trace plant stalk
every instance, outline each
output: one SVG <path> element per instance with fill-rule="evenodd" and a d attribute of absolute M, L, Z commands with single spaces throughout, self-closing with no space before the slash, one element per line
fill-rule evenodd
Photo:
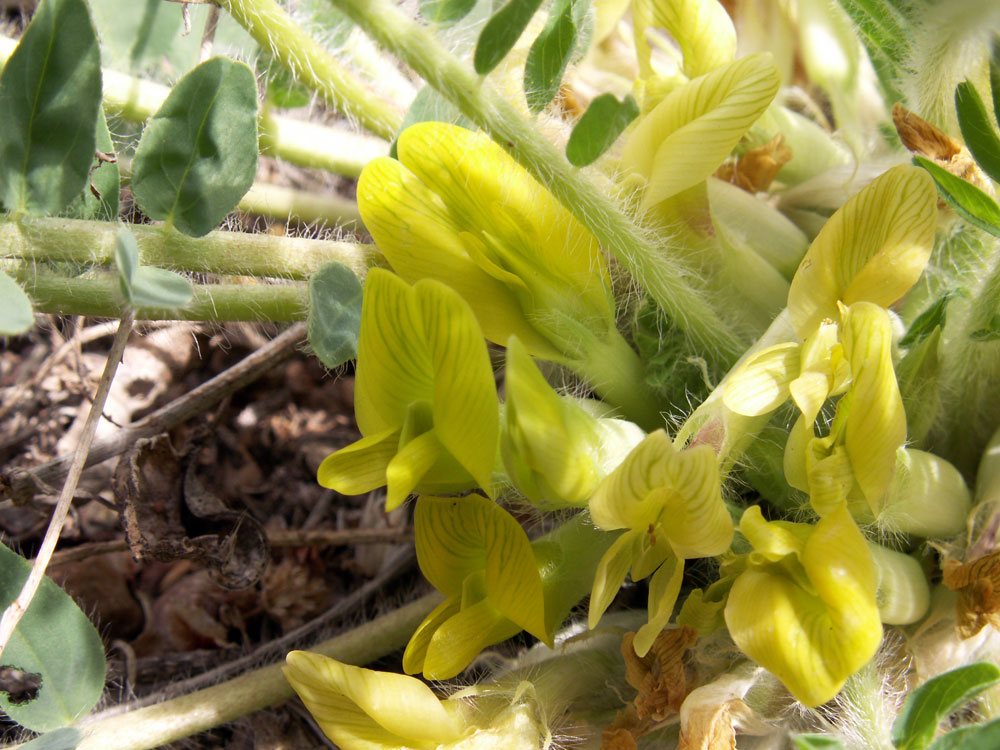
<path fill-rule="evenodd" d="M 129 228 L 137 238 L 142 263 L 179 271 L 303 280 L 328 262 L 344 263 L 362 279 L 371 266 L 385 264 L 384 260 L 373 245 L 233 232 L 214 231 L 201 238 L 192 238 L 162 226 L 130 224 Z M 0 258 L 15 258 L 32 262 L 113 265 L 119 224 L 115 223 L 57 218 L 37 218 L 21 217 L 17 220 L 0 221 Z"/>
<path fill-rule="evenodd" d="M 506 101 L 438 42 L 430 30 L 407 17 L 387 0 L 331 0 L 341 10 L 381 44 L 414 69 L 505 149 L 576 216 L 638 281 L 669 316 L 687 333 L 693 345 L 717 364 L 728 367 L 743 350 L 743 341 L 710 305 L 703 294 L 696 289 L 690 269 L 663 249 L 652 244 L 639 227 L 565 159 L 563 155 Z"/>
<path fill-rule="evenodd" d="M 295 695 L 282 673 L 283 665 L 279 663 L 249 672 L 220 684 L 138 710 L 106 717 L 96 714 L 83 720 L 77 727 L 84 735 L 76 750 L 147 750 L 190 736 L 284 701 Z M 348 632 L 314 646 L 310 650 L 350 664 L 367 664 L 403 646 L 420 622 L 442 598 L 434 592 Z"/>
<path fill-rule="evenodd" d="M 251 322 L 288 322 L 305 319 L 308 308 L 308 290 L 304 282 L 285 284 L 194 284 L 193 298 L 182 308 L 164 308 L 136 307 L 136 320 L 246 321 Z M 24 289 L 31 299 L 35 311 L 63 315 L 82 315 L 94 317 L 119 317 L 125 303 L 117 276 L 107 274 L 100 278 L 74 278 L 38 271 L 26 265 L 4 268 Z"/>
<path fill-rule="evenodd" d="M 402 122 L 402 112 L 393 104 L 375 94 L 300 27 L 282 7 L 272 0 L 216 0 L 262 47 L 270 51 L 302 84 L 315 91 L 341 112 L 374 134 L 389 140 L 394 138 Z"/>

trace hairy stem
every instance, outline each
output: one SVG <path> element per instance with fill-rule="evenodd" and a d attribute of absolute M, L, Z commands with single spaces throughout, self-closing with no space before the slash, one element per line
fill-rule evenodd
<path fill-rule="evenodd" d="M 414 69 L 505 149 L 564 204 L 632 274 L 661 307 L 688 335 L 694 345 L 718 364 L 728 365 L 741 353 L 744 343 L 697 289 L 689 268 L 649 241 L 639 226 L 624 214 L 586 178 L 569 164 L 561 153 L 539 133 L 537 129 L 460 61 L 443 47 L 429 30 L 410 19 L 385 0 L 332 0 L 335 5 L 378 41 Z"/>
<path fill-rule="evenodd" d="M 281 278 L 297 280 L 305 279 L 323 265 L 334 261 L 342 263 L 363 278 L 368 268 L 385 262 L 373 245 L 220 231 L 212 232 L 200 238 L 192 238 L 162 226 L 130 224 L 129 228 L 137 238 L 142 263 L 180 271 Z M 13 258 L 35 262 L 113 265 L 119 225 L 115 223 L 57 218 L 20 217 L 16 220 L 0 221 L 0 258 Z"/>
<path fill-rule="evenodd" d="M 248 284 L 194 284 L 194 293 L 190 302 L 182 308 L 159 308 L 139 307 L 135 309 L 136 320 L 246 321 L 288 322 L 305 318 L 308 307 L 308 290 L 303 282 L 285 284 L 256 285 Z M 118 317 L 125 303 L 117 276 L 108 274 L 100 278 L 70 278 L 20 265 L 3 268 L 20 283 L 31 300 L 35 311 L 63 315 L 83 315 L 95 317 Z"/>
<path fill-rule="evenodd" d="M 298 25 L 284 9 L 272 0 L 215 0 L 264 48 L 268 50 L 304 85 L 315 91 L 345 115 L 355 120 L 372 133 L 387 139 L 393 139 L 402 121 L 402 112 L 394 105 L 378 96 L 342 65 Z"/>
<path fill-rule="evenodd" d="M 571 362 L 571 367 L 578 372 L 601 398 L 620 407 L 625 417 L 648 430 L 664 426 L 661 411 L 665 405 L 662 398 L 645 382 L 645 365 L 628 343 L 616 330 L 604 340 L 593 338 L 583 349 L 582 358 Z"/>
<path fill-rule="evenodd" d="M 77 750 L 145 750 L 169 743 L 228 722 L 291 698 L 294 694 L 284 677 L 281 664 L 275 664 L 243 674 L 226 682 L 170 700 L 133 711 L 104 718 L 98 713 L 77 726 L 84 735 Z M 441 599 L 435 592 L 397 610 L 315 646 L 311 650 L 351 664 L 366 664 L 399 648 L 406 642 L 418 624 Z"/>

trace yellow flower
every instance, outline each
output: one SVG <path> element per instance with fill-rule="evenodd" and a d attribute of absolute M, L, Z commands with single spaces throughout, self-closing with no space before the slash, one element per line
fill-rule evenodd
<path fill-rule="evenodd" d="M 725 610 L 725 621 L 733 640 L 742 651 L 777 676 L 797 699 L 810 708 L 834 698 L 848 677 L 867 664 L 881 643 L 882 629 L 876 598 L 876 575 L 868 545 L 843 504 L 815 525 L 764 520 L 757 505 L 745 510 L 739 528 L 755 549 L 745 558 L 746 568 L 733 583 Z"/>
<path fill-rule="evenodd" d="M 718 461 L 714 450 L 705 444 L 680 451 L 675 450 L 665 431 L 657 430 L 647 436 L 599 486 L 590 501 L 591 516 L 598 527 L 605 530 L 626 529 L 602 558 L 595 576 L 590 602 L 589 625 L 593 628 L 612 601 L 630 569 L 634 581 L 653 575 L 649 587 L 649 622 L 638 631 L 634 642 L 636 653 L 643 657 L 669 620 L 680 589 L 685 559 L 718 555 L 729 547 L 733 534 L 733 522 L 722 499 Z"/>
<path fill-rule="evenodd" d="M 482 333 L 470 309 L 456 293 L 438 282 L 425 280 L 411 287 L 384 269 L 372 269 L 366 280 L 356 371 L 355 414 L 363 438 L 326 458 L 318 469 L 318 483 L 346 494 L 360 494 L 388 484 L 387 510 L 399 506 L 412 491 L 455 492 L 479 486 L 491 494 L 499 431 L 499 408 L 493 374 Z"/>

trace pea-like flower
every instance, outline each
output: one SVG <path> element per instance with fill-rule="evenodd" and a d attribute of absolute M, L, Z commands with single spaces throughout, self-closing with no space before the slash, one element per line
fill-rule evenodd
<path fill-rule="evenodd" d="M 796 698 L 810 708 L 834 698 L 846 680 L 872 658 L 882 639 L 882 627 L 876 599 L 876 574 L 869 548 L 844 503 L 815 525 L 764 520 L 758 505 L 745 510 L 739 528 L 755 550 L 742 559 L 746 566 L 733 583 L 725 610 L 725 621 L 733 641 L 745 653 L 778 677 Z"/>
<path fill-rule="evenodd" d="M 733 523 L 722 497 L 718 460 L 714 450 L 708 445 L 693 446 L 681 451 L 675 449 L 665 431 L 659 430 L 649 434 L 599 486 L 590 501 L 591 516 L 598 527 L 605 530 L 625 529 L 599 563 L 592 590 L 588 624 L 594 628 L 616 594 L 630 569 L 633 581 L 652 576 L 649 586 L 649 621 L 637 632 L 634 643 L 636 653 L 643 657 L 669 620 L 680 589 L 685 559 L 719 555 L 729 548 L 734 532 Z"/>
<path fill-rule="evenodd" d="M 384 157 L 373 160 L 363 170 L 357 187 L 359 210 L 379 249 L 402 278 L 411 283 L 424 278 L 436 279 L 457 291 L 473 310 L 487 339 L 503 346 L 515 334 L 531 355 L 562 363 L 579 373 L 602 397 L 622 408 L 632 420 L 658 421 L 658 403 L 645 382 L 643 364 L 616 328 L 616 314 L 608 268 L 597 239 L 517 162 L 486 136 L 447 123 L 425 122 L 408 127 L 398 138 L 398 160 Z"/>
<path fill-rule="evenodd" d="M 387 270 L 371 269 L 365 285 L 355 384 L 355 416 L 363 438 L 326 458 L 318 469 L 319 484 L 346 494 L 360 494 L 387 484 L 387 509 L 393 509 L 413 491 L 448 493 L 479 487 L 491 493 L 499 430 L 499 407 L 493 374 L 482 333 L 469 306 L 453 291 L 437 281 L 424 280 L 411 287 Z"/>
<path fill-rule="evenodd" d="M 536 750 L 548 730 L 539 723 L 534 706 L 522 699 L 507 701 L 505 705 L 484 705 L 483 710 L 473 701 L 456 695 L 444 700 L 439 699 L 426 684 L 413 677 L 352 666 L 316 653 L 293 651 L 286 658 L 285 676 L 325 734 L 343 750 L 475 750 L 479 748 L 497 748 L 501 750 Z"/>

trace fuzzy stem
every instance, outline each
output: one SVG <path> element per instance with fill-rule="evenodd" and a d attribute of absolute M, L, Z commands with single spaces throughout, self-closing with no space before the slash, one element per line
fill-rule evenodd
<path fill-rule="evenodd" d="M 648 240 L 641 229 L 564 158 L 562 154 L 507 102 L 440 44 L 428 29 L 411 20 L 385 0 L 331 0 L 334 4 L 379 42 L 408 64 L 504 148 L 563 203 L 632 274 L 660 306 L 690 338 L 695 346 L 718 364 L 729 365 L 743 349 L 741 340 L 694 286 L 690 269 Z"/>
<path fill-rule="evenodd" d="M 210 284 L 194 285 L 194 294 L 190 302 L 182 308 L 159 308 L 139 307 L 135 309 L 136 320 L 251 321 L 289 322 L 305 318 L 308 307 L 308 293 L 304 282 L 277 285 Z M 42 272 L 23 266 L 3 268 L 22 285 L 37 312 L 65 315 L 83 315 L 97 317 L 118 317 L 125 303 L 117 277 L 108 275 L 103 278 L 71 278 Z"/>
<path fill-rule="evenodd" d="M 349 224 L 361 225 L 361 218 L 356 201 L 333 195 L 325 195 L 272 184 L 256 182 L 240 200 L 238 210 L 257 215 L 271 217 L 281 220 L 296 219 L 302 222 L 341 226 Z"/>
<path fill-rule="evenodd" d="M 376 95 L 334 58 L 310 36 L 273 0 L 215 0 L 264 48 L 268 50 L 304 85 L 317 92 L 328 102 L 349 117 L 355 119 L 370 132 L 387 139 L 393 139 L 402 121 L 402 113 L 396 106 Z"/>
<path fill-rule="evenodd" d="M 104 718 L 99 714 L 84 720 L 78 727 L 84 735 L 77 750 L 146 750 L 190 736 L 284 701 L 295 695 L 282 673 L 282 664 L 275 664 L 243 674 L 232 680 L 170 700 L 137 710 Z M 401 647 L 411 635 L 418 624 L 441 599 L 436 592 L 311 648 L 315 652 L 352 664 L 366 664 Z"/>
<path fill-rule="evenodd" d="M 362 279 L 371 266 L 384 264 L 384 260 L 373 245 L 217 231 L 200 238 L 192 238 L 162 226 L 130 224 L 129 228 L 137 238 L 142 263 L 180 271 L 281 278 L 297 280 L 305 279 L 323 265 L 334 261 L 343 263 Z M 114 223 L 57 218 L 22 218 L 0 222 L 0 257 L 14 258 L 37 262 L 113 265 L 119 225 Z"/>
<path fill-rule="evenodd" d="M 324 170 L 342 176 L 356 178 L 371 159 L 387 153 L 389 145 L 385 139 L 274 114 L 264 107 L 259 118 L 259 145 L 262 153 L 302 167 Z M 102 73 L 103 85 L 103 106 L 108 116 L 116 116 L 135 123 L 144 123 L 156 113 L 170 92 L 170 88 L 155 82 L 104 69 Z M 5 63 L 17 45 L 16 40 L 0 35 L 0 64 Z"/>

